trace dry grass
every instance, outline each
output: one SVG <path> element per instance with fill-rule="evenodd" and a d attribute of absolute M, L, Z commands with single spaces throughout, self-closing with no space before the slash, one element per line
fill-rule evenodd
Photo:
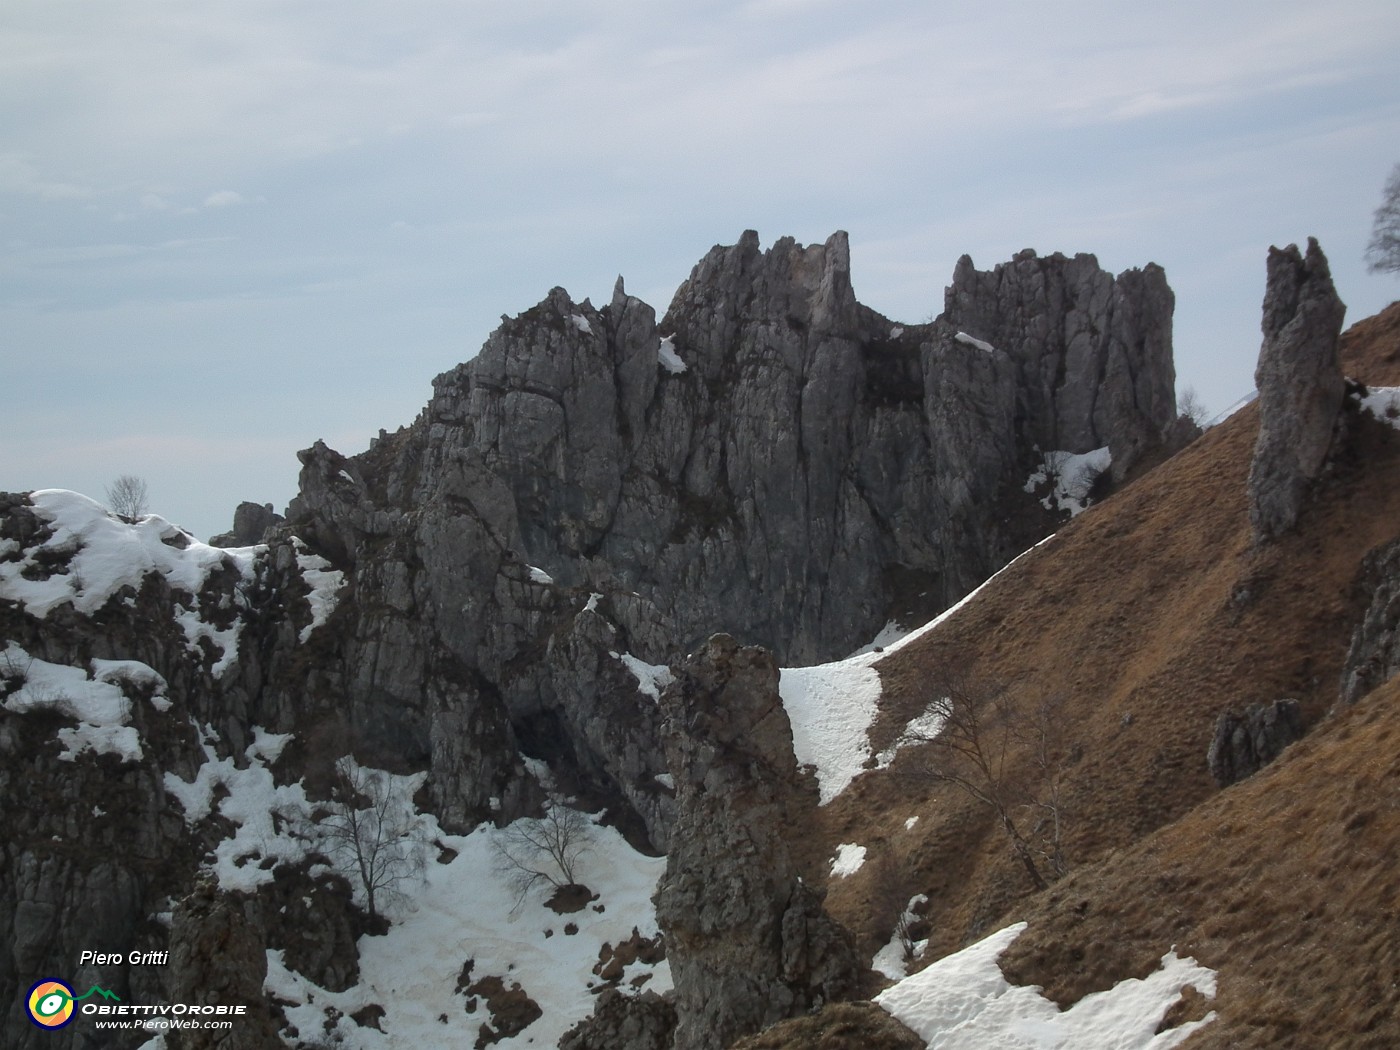
<path fill-rule="evenodd" d="M 946 788 L 934 794 L 899 774 L 910 753 L 889 772 L 867 774 L 825 811 L 814 854 L 842 842 L 862 842 L 896 866 L 900 879 L 876 878 L 876 866 L 830 886 L 828 905 L 872 953 L 890 934 L 884 919 L 890 895 L 928 893 L 931 956 L 943 955 L 1023 914 L 1034 919 L 1007 966 L 1065 1001 L 1149 968 L 1175 942 L 1221 970 L 1220 1021 L 1194 1045 L 1331 1045 L 1323 1019 L 1349 1032 L 1334 1045 L 1361 1045 L 1392 1028 L 1396 1010 L 1395 887 L 1380 858 L 1400 852 L 1395 729 L 1381 694 L 1341 718 L 1329 718 L 1351 630 L 1360 613 L 1353 585 L 1365 553 L 1400 534 L 1400 434 L 1369 420 L 1356 420 L 1297 531 L 1264 551 L 1252 550 L 1244 491 L 1258 417 L 1252 406 L 1061 531 L 929 638 L 880 664 L 886 692 L 874 743 L 883 747 L 924 704 L 937 669 L 953 661 L 986 678 L 1023 684 L 1027 695 L 1065 695 L 1067 846 L 1076 873 L 1036 899 L 1001 835 L 978 804 Z M 1224 793 L 1215 789 L 1204 761 L 1215 718 L 1222 710 L 1284 697 L 1298 698 L 1314 733 L 1267 772 Z M 1400 385 L 1399 305 L 1353 328 L 1343 343 L 1347 373 L 1381 385 Z"/>

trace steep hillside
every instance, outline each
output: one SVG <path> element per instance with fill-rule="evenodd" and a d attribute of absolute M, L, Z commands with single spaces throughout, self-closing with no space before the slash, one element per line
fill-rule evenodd
<path fill-rule="evenodd" d="M 876 665 L 884 685 L 872 749 L 888 747 L 956 670 L 963 680 L 1007 686 L 1023 714 L 1037 698 L 1058 698 L 1059 807 L 1071 875 L 1038 897 L 987 808 L 953 787 L 923 777 L 926 749 L 904 747 L 889 770 L 867 773 L 822 812 L 828 827 L 816 849 L 831 855 L 838 843 L 863 843 L 877 862 L 830 883 L 829 909 L 863 934 L 862 949 L 872 953 L 891 937 L 893 917 L 913 894 L 924 894 L 917 932 L 930 940 L 924 959 L 945 955 L 1021 916 L 1031 921 L 1003 964 L 1015 981 L 1041 984 L 1062 1004 L 1150 970 L 1172 944 L 1219 972 L 1218 1017 L 1190 1045 L 1397 1045 L 1394 937 L 1381 917 L 1393 912 L 1397 884 L 1388 861 L 1400 846 L 1400 818 L 1395 817 L 1394 683 L 1336 714 L 1343 664 L 1368 604 L 1366 556 L 1400 537 L 1400 433 L 1352 403 L 1331 456 L 1296 531 L 1261 549 L 1252 546 L 1245 492 L 1258 415 L 1250 405 L 1141 480 L 1080 516 L 989 584 L 947 621 Z M 1298 699 L 1310 736 L 1257 776 L 1221 791 L 1205 762 L 1218 714 L 1285 698 Z M 1399 304 L 1347 332 L 1341 352 L 1347 374 L 1372 383 L 1395 383 L 1400 373 Z M 1020 748 L 1006 769 L 1008 786 L 1044 786 L 1048 773 Z"/>

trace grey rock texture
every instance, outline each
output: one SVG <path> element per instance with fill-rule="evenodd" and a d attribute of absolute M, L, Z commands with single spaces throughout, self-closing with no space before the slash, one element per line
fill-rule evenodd
<path fill-rule="evenodd" d="M 266 947 L 257 930 L 247 922 L 237 901 L 218 890 L 212 879 L 201 880 L 191 894 L 176 903 L 170 941 L 170 968 L 173 975 L 173 1002 L 211 1006 L 245 1006 L 245 1011 L 228 1030 L 181 1029 L 167 1034 L 166 1041 L 171 1050 L 270 1050 L 283 1046 L 262 988 L 267 969 Z"/>
<path fill-rule="evenodd" d="M 1250 776 L 1272 761 L 1291 743 L 1301 738 L 1304 733 L 1300 705 L 1295 699 L 1282 699 L 1267 705 L 1253 704 L 1240 711 L 1225 711 L 1218 717 L 1207 759 L 1208 767 L 1217 784 L 1224 787 Z"/>
<path fill-rule="evenodd" d="M 945 296 L 944 322 L 992 345 L 1007 355 L 1015 374 L 1017 436 L 1042 448 L 1080 452 L 1107 445 L 1112 451 L 1114 479 L 1122 479 L 1147 449 L 1159 443 L 1175 418 L 1174 368 L 1171 353 L 1171 320 L 1175 300 L 1160 266 L 1126 271 L 1116 278 L 1100 269 L 1094 255 L 1037 257 L 1034 251 L 1025 251 L 989 272 L 977 272 L 967 255 L 960 260 Z"/>
<path fill-rule="evenodd" d="M 559 1042 L 559 1050 L 671 1050 L 676 1021 L 675 1010 L 669 999 L 648 990 L 632 997 L 610 987 L 600 994 L 594 1013 L 565 1034 Z"/>
<path fill-rule="evenodd" d="M 244 501 L 235 510 L 232 529 L 228 532 L 212 537 L 209 542 L 212 546 L 232 548 L 256 545 L 263 542 L 266 532 L 284 520 L 283 516 L 274 512 L 272 504 L 260 504 Z"/>
<path fill-rule="evenodd" d="M 799 773 L 792 747 L 791 727 L 777 691 L 778 669 L 771 654 L 719 634 L 677 668 L 677 680 L 661 695 L 667 756 L 677 784 L 677 814 L 667 866 L 654 898 L 675 985 L 676 1050 L 716 1050 L 747 1034 L 854 994 L 860 969 L 850 937 L 824 912 L 820 899 L 804 881 L 792 848 L 817 810 L 815 782 Z"/>
<path fill-rule="evenodd" d="M 1366 610 L 1354 632 L 1342 676 L 1340 700 L 1344 705 L 1353 703 L 1400 671 L 1400 539 L 1371 551 L 1363 562 L 1359 584 Z"/>
<path fill-rule="evenodd" d="M 926 325 L 899 327 L 855 301 L 845 234 L 806 248 L 784 238 L 765 252 L 752 232 L 702 258 L 662 319 L 619 284 L 601 309 L 555 289 L 535 307 L 503 322 L 475 359 L 439 376 L 420 419 L 350 458 L 319 444 L 308 451 L 287 527 L 349 575 L 349 592 L 324 685 L 346 693 L 359 747 L 379 749 L 381 762 L 431 770 L 430 791 L 449 829 L 527 812 L 539 795 L 515 758 L 520 751 L 563 768 L 588 793 L 626 803 L 655 847 L 665 849 L 670 798 L 654 779 L 666 770 L 655 738 L 655 708 L 619 663 L 624 654 L 659 665 L 720 629 L 771 648 L 788 664 L 835 658 L 897 616 L 912 621 L 947 607 L 1055 525 L 1023 487 L 1046 448 L 1082 451 L 1109 444 L 1120 474 L 1175 421 L 1170 339 L 1172 297 L 1157 267 L 1112 278 L 1090 256 L 1025 258 L 985 275 L 963 260 L 948 291 L 948 316 Z"/>
<path fill-rule="evenodd" d="M 1310 238 L 1305 256 L 1294 244 L 1283 250 L 1270 248 L 1262 324 L 1264 338 L 1255 375 L 1259 396 L 1260 428 L 1248 481 L 1250 513 L 1256 543 L 1269 542 L 1295 526 L 1310 484 L 1321 473 L 1332 441 L 1334 427 L 1343 404 L 1345 385 L 1336 349 L 1346 308 L 1335 291 L 1326 259 L 1315 239 Z"/>

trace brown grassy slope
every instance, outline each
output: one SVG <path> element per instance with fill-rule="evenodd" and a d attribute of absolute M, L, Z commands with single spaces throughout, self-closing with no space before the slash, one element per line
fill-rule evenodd
<path fill-rule="evenodd" d="M 1400 832 L 1400 678 L 1393 681 L 1326 723 L 1264 771 L 1212 797 L 1180 822 L 1097 864 L 1073 873 L 1020 912 L 1032 925 L 1003 957 L 1003 968 L 1013 982 L 1041 984 L 1054 999 L 1073 1000 L 1085 989 L 1128 974 L 1145 975 L 1171 944 L 1218 971 L 1217 1020 L 1188 1044 L 1193 1047 L 1400 1047 L 1400 869 L 1396 863 Z"/>
<path fill-rule="evenodd" d="M 1251 550 L 1245 487 L 1258 416 L 1252 405 L 1162 466 L 1066 526 L 1055 538 L 1026 557 L 936 632 L 879 664 L 886 691 L 873 742 L 883 747 L 926 702 L 940 668 L 956 662 L 983 679 L 1015 683 L 1024 696 L 1059 694 L 1065 699 L 1067 848 L 1072 865 L 1080 868 L 1134 844 L 1218 794 L 1204 763 L 1215 718 L 1222 710 L 1291 696 L 1301 700 L 1309 723 L 1317 723 L 1335 702 L 1340 668 L 1359 611 L 1352 584 L 1365 553 L 1400 533 L 1400 434 L 1368 419 L 1356 419 L 1297 531 L 1263 552 Z M 1031 888 L 984 809 L 953 789 L 928 787 L 900 774 L 918 761 L 911 751 L 891 771 L 864 775 L 823 813 L 825 828 L 812 840 L 815 852 L 845 841 L 867 844 L 872 858 L 857 876 L 831 884 L 828 905 L 872 951 L 888 938 L 894 912 L 915 891 L 929 894 L 930 957 L 940 956 L 999 926 Z M 1343 343 L 1347 372 L 1374 383 L 1400 384 L 1400 309 L 1399 305 L 1351 330 Z M 1078 993 L 1128 975 L 1100 968 Z M 1154 943 L 1155 959 L 1171 945 Z"/>

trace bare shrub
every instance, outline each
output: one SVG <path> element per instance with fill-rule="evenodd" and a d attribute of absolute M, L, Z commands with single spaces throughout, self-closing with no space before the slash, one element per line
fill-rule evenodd
<path fill-rule="evenodd" d="M 1374 213 L 1372 236 L 1365 253 L 1370 272 L 1400 272 L 1400 163 L 1391 170 L 1383 191 L 1381 204 Z"/>
<path fill-rule="evenodd" d="M 316 827 L 329 855 L 346 876 L 363 888 L 370 920 L 379 920 L 381 905 L 397 903 L 404 898 L 404 886 L 420 877 L 426 863 L 411 802 L 384 771 L 364 768 L 347 755 L 336 762 L 329 814 Z"/>
<path fill-rule="evenodd" d="M 559 804 L 550 804 L 542 817 L 517 820 L 499 832 L 494 843 L 499 868 L 508 878 L 516 891 L 518 908 L 534 886 L 545 885 L 558 889 L 577 884 L 578 859 L 591 848 L 592 825 L 585 813 Z"/>
<path fill-rule="evenodd" d="M 1209 418 L 1208 411 L 1194 387 L 1188 385 L 1182 391 L 1177 401 L 1178 415 L 1187 419 L 1198 428 L 1203 428 Z"/>
<path fill-rule="evenodd" d="M 936 734 L 914 734 L 913 741 L 930 745 L 912 775 L 930 782 L 951 785 L 990 808 L 1037 891 L 1067 872 L 1063 843 L 1062 779 L 1063 757 L 1060 698 L 1017 697 L 1001 684 L 977 679 L 960 670 L 945 670 L 934 684 L 934 698 L 927 710 L 942 723 Z"/>
<path fill-rule="evenodd" d="M 106 496 L 109 509 L 120 518 L 132 523 L 147 513 L 148 493 L 146 482 L 142 478 L 124 473 L 106 488 Z"/>

